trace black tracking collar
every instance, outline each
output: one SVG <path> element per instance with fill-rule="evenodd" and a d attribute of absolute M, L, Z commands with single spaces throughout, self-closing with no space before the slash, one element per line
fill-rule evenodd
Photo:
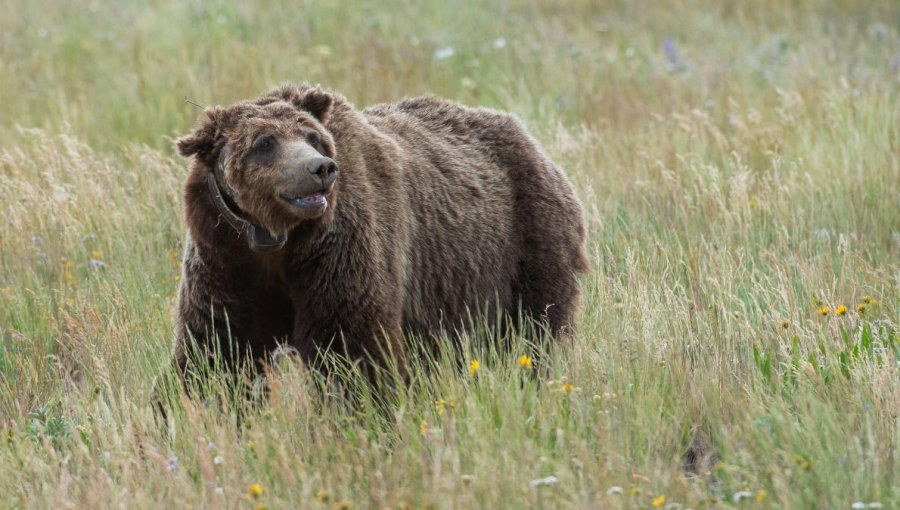
<path fill-rule="evenodd" d="M 207 180 L 212 200 L 222 217 L 240 234 L 245 236 L 250 249 L 256 252 L 266 253 L 276 251 L 282 248 L 287 240 L 287 234 L 272 235 L 265 227 L 248 222 L 239 215 L 226 203 L 225 198 L 217 182 L 215 173 L 211 171 L 207 175 Z"/>

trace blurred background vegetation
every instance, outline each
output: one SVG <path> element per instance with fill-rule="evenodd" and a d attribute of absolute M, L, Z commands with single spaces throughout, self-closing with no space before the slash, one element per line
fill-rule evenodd
<path fill-rule="evenodd" d="M 286 81 L 319 82 L 342 92 L 359 105 L 428 93 L 511 110 L 540 126 L 557 122 L 621 127 L 690 107 L 708 108 L 720 124 L 726 122 L 731 102 L 777 101 L 777 89 L 803 89 L 840 76 L 858 87 L 887 90 L 897 87 L 898 8 L 892 1 L 793 1 L 788 9 L 779 1 L 740 2 L 668 1 L 654 2 L 562 0 L 558 1 L 447 2 L 365 1 L 355 2 L 127 2 L 19 2 L 0 13 L 0 88 L 3 140 L 18 125 L 59 130 L 65 125 L 87 142 L 105 149 L 137 142 L 168 149 L 166 137 L 185 130 L 198 113 L 182 100 L 187 97 L 201 104 L 229 104 Z"/>

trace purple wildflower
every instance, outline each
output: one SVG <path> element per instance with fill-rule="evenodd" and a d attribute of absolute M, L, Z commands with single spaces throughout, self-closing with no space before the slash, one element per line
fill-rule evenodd
<path fill-rule="evenodd" d="M 684 60 L 681 56 L 678 50 L 674 39 L 670 37 L 665 37 L 663 44 L 663 51 L 668 61 L 668 67 L 670 71 L 682 71 L 686 70 L 687 66 Z"/>

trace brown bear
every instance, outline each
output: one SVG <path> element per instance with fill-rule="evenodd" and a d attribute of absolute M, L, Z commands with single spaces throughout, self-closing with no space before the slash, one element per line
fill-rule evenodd
<path fill-rule="evenodd" d="M 323 349 L 384 366 L 389 356 L 403 364 L 405 332 L 424 338 L 463 327 L 471 311 L 527 316 L 546 325 L 546 330 L 557 335 L 570 324 L 579 296 L 576 274 L 587 269 L 582 209 L 564 173 L 547 157 L 515 118 L 499 111 L 468 107 L 433 97 L 408 99 L 359 111 L 342 95 L 310 85 L 286 85 L 250 101 L 206 109 L 195 132 L 176 140 L 178 153 L 194 159 L 185 189 L 187 235 L 176 315 L 177 330 L 176 363 L 183 378 L 193 351 L 209 362 L 219 353 L 231 353 L 230 359 L 261 359 L 282 343 L 295 348 L 303 359 L 311 360 Z"/>

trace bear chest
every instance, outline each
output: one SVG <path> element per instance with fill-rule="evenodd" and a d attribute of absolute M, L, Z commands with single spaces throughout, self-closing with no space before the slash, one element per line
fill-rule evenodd
<path fill-rule="evenodd" d="M 269 253 L 254 253 L 254 259 L 258 282 L 263 287 L 283 287 L 286 283 L 286 263 L 287 259 L 284 249 Z"/>

